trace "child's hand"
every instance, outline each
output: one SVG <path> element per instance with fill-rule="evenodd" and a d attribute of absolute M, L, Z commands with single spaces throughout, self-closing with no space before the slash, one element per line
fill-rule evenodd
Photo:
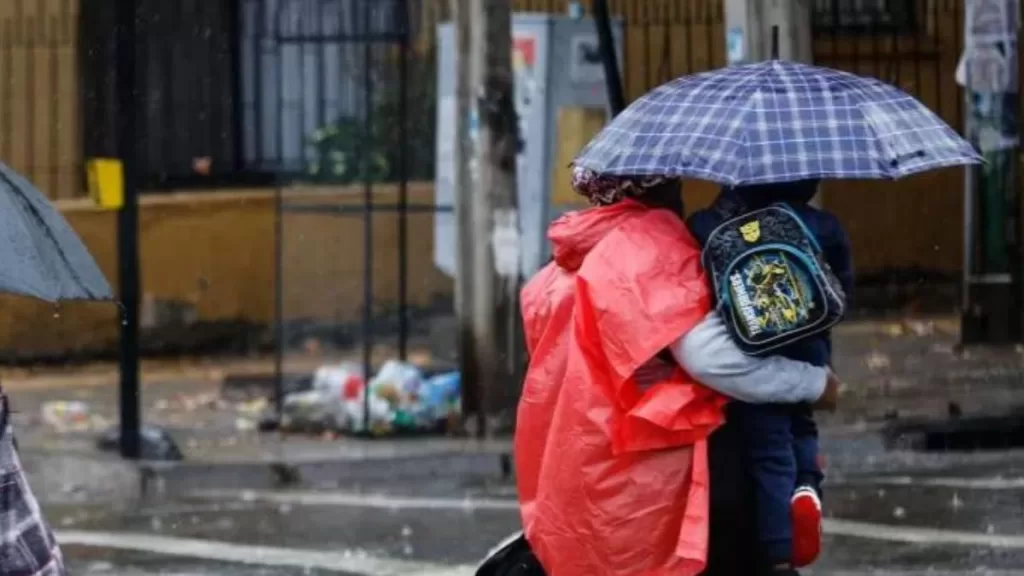
<path fill-rule="evenodd" d="M 838 377 L 830 368 L 829 371 L 824 391 L 821 396 L 813 405 L 814 409 L 823 411 L 834 412 L 837 406 L 839 393 L 840 382 Z"/>

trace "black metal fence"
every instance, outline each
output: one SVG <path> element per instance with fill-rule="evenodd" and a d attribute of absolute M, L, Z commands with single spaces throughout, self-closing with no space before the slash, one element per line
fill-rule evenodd
<path fill-rule="evenodd" d="M 308 356 L 311 341 L 323 357 L 338 360 L 360 350 L 358 361 L 369 375 L 386 359 L 407 360 L 413 343 L 424 346 L 429 322 L 418 322 L 419 316 L 451 311 L 451 298 L 411 306 L 410 292 L 437 275 L 431 263 L 419 261 L 432 241 L 412 237 L 411 230 L 433 235 L 434 215 L 451 207 L 434 205 L 432 189 L 419 186 L 410 191 L 409 180 L 432 178 L 434 158 L 434 67 L 431 54 L 413 51 L 413 14 L 406 0 L 290 0 L 246 0 L 242 23 L 252 22 L 242 52 L 243 69 L 257 68 L 256 80 L 242 90 L 247 129 L 242 132 L 243 158 L 256 167 L 305 186 L 277 187 L 277 329 L 279 382 L 289 371 L 291 358 Z M 315 252 L 328 253 L 322 274 L 298 274 Z M 410 263 L 410 248 L 417 247 L 418 260 Z"/>

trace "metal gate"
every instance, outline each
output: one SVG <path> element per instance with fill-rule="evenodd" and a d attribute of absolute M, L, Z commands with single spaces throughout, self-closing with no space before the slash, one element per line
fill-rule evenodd
<path fill-rule="evenodd" d="M 253 71 L 250 84 L 241 87 L 245 118 L 241 149 L 249 162 L 261 163 L 281 176 L 276 189 L 276 329 L 278 381 L 285 387 L 292 372 L 308 373 L 319 365 L 345 360 L 357 363 L 368 376 L 386 359 L 404 360 L 426 344 L 426 324 L 416 319 L 451 307 L 449 287 L 420 248 L 432 246 L 433 191 L 428 182 L 433 175 L 434 71 L 431 51 L 413 50 L 417 3 L 404 0 L 243 0 L 242 21 L 243 32 L 242 69 Z M 316 279 L 297 283 L 292 278 Z"/>

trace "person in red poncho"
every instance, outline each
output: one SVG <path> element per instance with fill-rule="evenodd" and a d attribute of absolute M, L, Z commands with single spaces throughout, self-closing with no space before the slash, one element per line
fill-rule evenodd
<path fill-rule="evenodd" d="M 715 560 L 715 546 L 757 546 L 743 526 L 752 523 L 752 509 L 734 510 L 709 504 L 709 481 L 718 482 L 713 471 L 709 480 L 708 438 L 725 422 L 727 397 L 711 389 L 751 402 L 815 401 L 834 394 L 837 383 L 827 370 L 778 357 L 756 358 L 740 354 L 710 308 L 711 298 L 700 262 L 700 249 L 683 224 L 681 197 L 676 183 L 662 178 L 607 178 L 576 169 L 573 184 L 595 207 L 563 216 L 548 229 L 554 257 L 522 290 L 522 310 L 530 362 L 519 407 L 515 443 L 516 473 L 524 532 L 531 559 L 515 563 L 522 575 L 541 570 L 549 576 L 680 576 L 702 574 L 756 574 L 757 567 Z M 709 514 L 723 517 L 737 512 L 747 517 L 713 526 L 709 566 Z M 731 487 L 733 503 L 743 501 L 748 485 L 743 478 Z M 731 556 L 757 557 L 756 550 L 733 549 Z M 731 443 L 726 449 L 733 452 L 743 448 Z"/>

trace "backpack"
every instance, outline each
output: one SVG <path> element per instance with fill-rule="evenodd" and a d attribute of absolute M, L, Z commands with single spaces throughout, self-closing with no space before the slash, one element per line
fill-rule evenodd
<path fill-rule="evenodd" d="M 844 314 L 846 297 L 839 281 L 825 260 L 818 241 L 797 213 L 785 204 L 779 203 L 736 216 L 730 215 L 710 233 L 702 253 L 702 262 L 712 280 L 720 314 L 739 348 L 748 355 L 765 353 L 829 329 L 841 320 Z"/>

